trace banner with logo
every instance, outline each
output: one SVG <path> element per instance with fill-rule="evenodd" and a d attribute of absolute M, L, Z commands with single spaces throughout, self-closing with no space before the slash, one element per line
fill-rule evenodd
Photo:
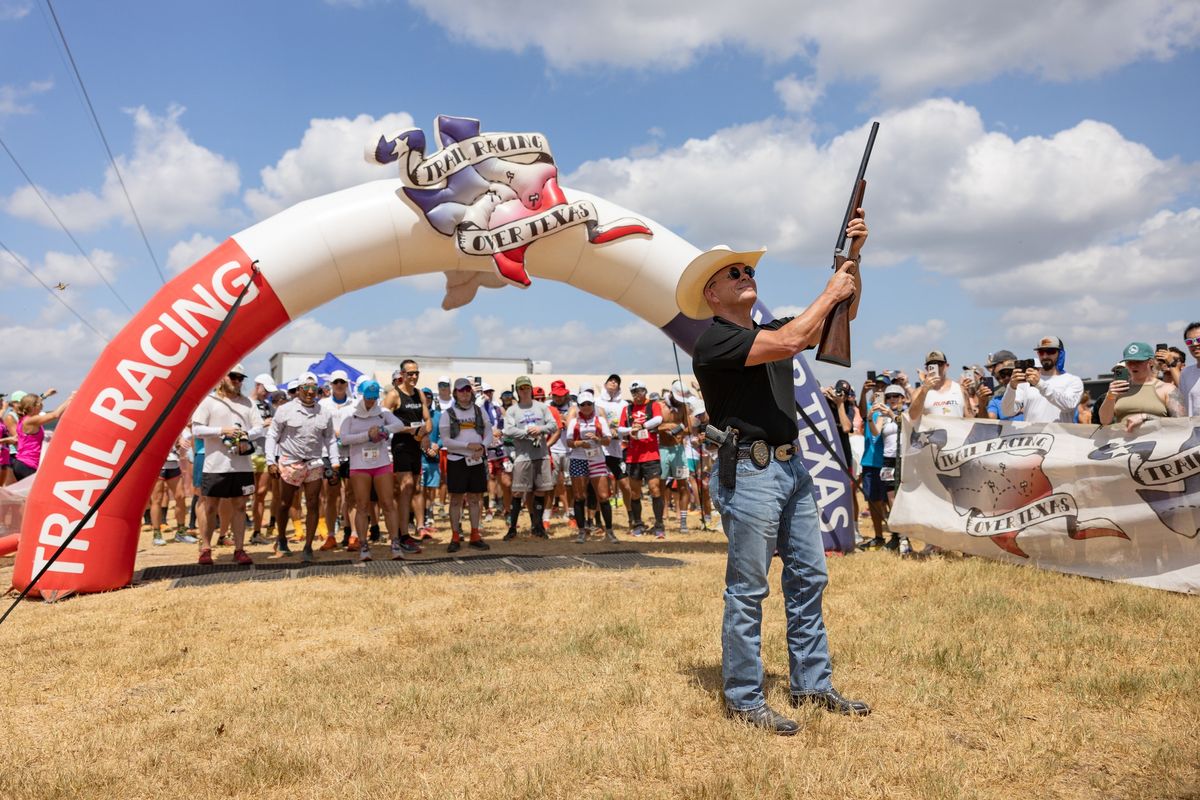
<path fill-rule="evenodd" d="M 1150 420 L 1129 436 L 1120 425 L 1107 426 L 924 418 L 915 432 L 906 423 L 901 484 L 890 520 L 892 530 L 947 549 L 1064 572 L 1182 592 L 1200 592 L 1200 418 Z"/>

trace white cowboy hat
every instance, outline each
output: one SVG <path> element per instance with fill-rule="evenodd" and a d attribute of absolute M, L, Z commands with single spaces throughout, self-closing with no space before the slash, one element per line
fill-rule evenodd
<path fill-rule="evenodd" d="M 676 303 L 683 314 L 690 318 L 700 320 L 712 317 L 713 313 L 704 295 L 704 288 L 714 274 L 725 267 L 741 264 L 756 267 L 762 255 L 766 252 L 765 248 L 753 251 L 743 252 L 732 251 L 727 245 L 718 245 L 699 255 L 691 261 L 680 276 L 676 291 Z"/>

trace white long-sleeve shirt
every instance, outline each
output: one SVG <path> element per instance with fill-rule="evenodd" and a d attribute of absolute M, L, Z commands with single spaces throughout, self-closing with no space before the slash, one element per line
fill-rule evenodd
<path fill-rule="evenodd" d="M 365 406 L 364 399 L 360 398 L 352 406 L 349 414 L 345 416 L 340 425 L 338 435 L 342 448 L 342 455 L 348 459 L 350 470 L 375 469 L 392 463 L 391 449 L 386 437 L 380 441 L 370 442 L 369 432 L 372 427 L 382 428 L 389 433 L 394 434 L 406 428 L 406 423 L 396 417 L 377 402 L 368 410 Z"/>
<path fill-rule="evenodd" d="M 487 414 L 472 403 L 467 409 L 460 408 L 457 403 L 453 403 L 450 407 L 444 410 L 439 417 L 439 429 L 442 447 L 448 451 L 447 460 L 460 460 L 472 454 L 468 447 L 473 444 L 479 444 L 485 447 L 490 443 L 492 426 Z M 460 428 L 458 437 L 451 437 L 450 414 L 456 415 Z M 477 409 L 484 429 L 478 432 L 475 428 Z M 483 458 L 485 454 L 481 453 L 478 457 Z"/>
<path fill-rule="evenodd" d="M 1033 386 L 1028 383 L 1019 383 L 1015 391 L 1010 387 L 1004 394 L 1001 404 L 1002 415 L 1009 417 L 1022 412 L 1027 422 L 1072 422 L 1083 391 L 1083 383 L 1079 377 L 1068 373 L 1046 375 L 1043 371 L 1038 386 Z"/>

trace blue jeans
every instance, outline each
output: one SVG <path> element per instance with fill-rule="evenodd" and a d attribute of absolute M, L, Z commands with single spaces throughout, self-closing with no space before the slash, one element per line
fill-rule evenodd
<path fill-rule="evenodd" d="M 761 470 L 748 459 L 738 460 L 736 488 L 728 491 L 719 485 L 719 467 L 714 466 L 709 491 L 720 512 L 728 543 L 725 602 L 722 630 L 722 664 L 724 695 L 730 709 L 751 710 L 765 704 L 761 650 L 762 601 L 769 595 L 768 574 L 773 554 L 777 549 L 783 563 L 782 586 L 787 624 L 790 691 L 795 694 L 831 689 L 831 662 L 821 603 L 828 576 L 812 480 L 798 457 L 784 463 L 773 460 Z"/>

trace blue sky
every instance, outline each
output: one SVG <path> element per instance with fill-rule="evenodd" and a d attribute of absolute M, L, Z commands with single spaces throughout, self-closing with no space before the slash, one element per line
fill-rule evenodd
<path fill-rule="evenodd" d="M 948 0 L 800 5 L 772 0 L 581 4 L 458 2 L 93 3 L 57 0 L 55 9 L 162 269 L 171 276 L 231 234 L 297 201 L 394 173 L 362 162 L 363 137 L 380 126 L 414 124 L 430 132 L 437 113 L 479 117 L 485 130 L 533 130 L 547 134 L 565 185 L 599 194 L 668 225 L 696 245 L 766 246 L 759 292 L 773 310 L 802 308 L 825 282 L 837 225 L 869 121 L 884 123 L 869 176 L 866 290 L 854 332 L 855 366 L 849 371 L 820 367 L 823 380 L 897 366 L 912 372 L 929 349 L 944 349 L 957 367 L 1003 347 L 1025 354 L 1044 333 L 1066 340 L 1071 370 L 1091 376 L 1109 366 L 1129 339 L 1180 342 L 1183 322 L 1199 318 L 1200 106 L 1200 4 L 1159 0 L 1042 3 L 1023 0 L 968 9 Z M 48 283 L 69 283 L 61 296 L 97 329 L 111 335 L 162 283 L 124 206 L 42 0 L 0 0 L 0 136 L 122 299 L 118 301 L 53 221 L 12 162 L 0 152 L 0 238 Z M 248 358 L 247 369 L 259 372 L 273 350 L 325 350 L 528 356 L 566 371 L 671 371 L 671 345 L 629 312 L 565 286 L 539 280 L 530 290 L 487 290 L 458 312 L 442 312 L 440 277 L 401 279 L 338 299 L 285 329 Z M 78 384 L 103 343 L 0 252 L 0 390 Z"/>

